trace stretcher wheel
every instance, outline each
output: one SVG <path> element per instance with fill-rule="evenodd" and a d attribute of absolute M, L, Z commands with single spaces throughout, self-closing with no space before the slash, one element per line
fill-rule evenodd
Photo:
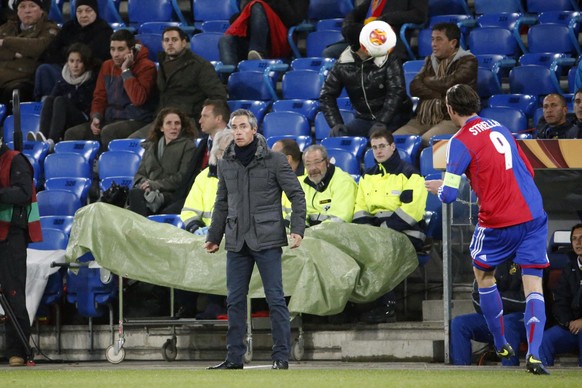
<path fill-rule="evenodd" d="M 124 348 L 120 348 L 118 353 L 116 355 L 115 352 L 115 345 L 111 345 L 107 347 L 106 352 L 106 358 L 110 363 L 114 364 L 118 364 L 122 362 L 124 360 L 125 356 L 125 350 Z"/>
<path fill-rule="evenodd" d="M 244 363 L 249 363 L 252 361 L 253 357 L 252 338 L 247 338 L 246 341 L 247 348 L 245 354 L 243 355 L 243 359 Z"/>
<path fill-rule="evenodd" d="M 162 355 L 164 360 L 170 362 L 175 360 L 177 356 L 177 352 L 176 339 L 175 337 L 171 339 L 169 339 L 163 344 L 162 349 Z"/>
<path fill-rule="evenodd" d="M 300 361 L 303 359 L 304 355 L 304 342 L 303 338 L 297 338 L 293 344 L 292 349 L 292 356 L 295 361 Z"/>

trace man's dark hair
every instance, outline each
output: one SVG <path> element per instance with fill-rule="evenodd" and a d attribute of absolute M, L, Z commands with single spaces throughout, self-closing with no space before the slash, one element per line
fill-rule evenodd
<path fill-rule="evenodd" d="M 281 153 L 291 156 L 292 159 L 297 162 L 300 162 L 302 157 L 302 153 L 297 143 L 294 139 L 290 138 L 283 138 L 277 141 L 282 145 Z"/>
<path fill-rule="evenodd" d="M 574 94 L 574 97 L 577 95 L 575 94 L 582 93 L 582 87 L 578 89 L 577 89 Z"/>
<path fill-rule="evenodd" d="M 461 116 L 468 116 L 476 113 L 480 111 L 480 100 L 479 96 L 475 91 L 475 90 L 468 85 L 464 84 L 456 84 L 448 89 L 446 95 L 446 102 L 453 110 L 455 112 Z"/>
<path fill-rule="evenodd" d="M 213 110 L 213 114 L 216 116 L 222 116 L 223 121 L 228 123 L 229 118 L 231 113 L 228 105 L 226 101 L 222 99 L 206 99 L 203 103 L 203 107 L 208 106 L 212 106 Z"/>
<path fill-rule="evenodd" d="M 567 103 L 565 98 L 563 95 L 556 93 L 550 93 L 544 97 L 544 101 L 547 97 L 552 96 L 554 96 L 558 98 L 560 102 L 562 107 L 567 107 Z"/>
<path fill-rule="evenodd" d="M 456 48 L 459 48 L 460 44 L 461 31 L 458 26 L 454 23 L 439 23 L 432 26 L 432 31 L 444 31 L 445 35 L 446 35 L 448 40 L 456 39 Z"/>
<path fill-rule="evenodd" d="M 122 29 L 115 31 L 111 36 L 110 41 L 124 41 L 126 42 L 128 47 L 131 49 L 135 46 L 136 42 L 134 35 L 128 30 L 124 29 Z"/>
<path fill-rule="evenodd" d="M 185 40 L 188 42 L 189 42 L 189 38 L 187 34 L 180 28 L 176 26 L 171 26 L 166 28 L 165 28 L 162 34 L 162 40 L 166 33 L 170 31 L 174 31 L 178 32 L 179 36 L 181 40 Z"/>
<path fill-rule="evenodd" d="M 372 140 L 372 139 L 385 138 L 388 142 L 388 144 L 392 144 L 394 142 L 394 138 L 391 132 L 389 131 L 385 128 L 379 128 L 372 130 L 372 131 L 369 136 L 369 139 Z"/>

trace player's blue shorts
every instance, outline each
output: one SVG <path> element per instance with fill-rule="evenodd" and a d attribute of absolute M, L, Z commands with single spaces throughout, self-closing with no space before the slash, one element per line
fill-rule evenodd
<path fill-rule="evenodd" d="M 543 216 L 521 224 L 500 228 L 484 228 L 477 225 L 470 246 L 470 250 L 474 266 L 485 271 L 493 270 L 496 266 L 509 259 L 513 258 L 514 262 L 524 268 L 544 268 L 549 266 L 546 250 L 546 243 L 548 231 L 547 214 Z"/>

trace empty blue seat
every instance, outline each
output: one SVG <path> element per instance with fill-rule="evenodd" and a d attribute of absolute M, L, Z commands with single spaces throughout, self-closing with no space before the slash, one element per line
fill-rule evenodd
<path fill-rule="evenodd" d="M 282 93 L 284 99 L 298 99 L 315 100 L 319 99 L 320 94 L 324 79 L 319 72 L 312 70 L 292 70 L 284 73 L 282 80 Z"/>
<path fill-rule="evenodd" d="M 60 230 L 66 234 L 67 236 L 70 235 L 74 219 L 74 216 L 61 216 L 54 215 L 50 216 L 44 216 L 40 217 L 40 221 L 41 227 L 43 231 L 48 228 L 52 229 L 56 229 Z"/>
<path fill-rule="evenodd" d="M 570 260 L 571 244 L 571 230 L 555 230 L 551 235 L 550 240 L 548 243 L 547 252 L 550 263 L 550 268 L 564 268 L 568 264 Z"/>
<path fill-rule="evenodd" d="M 309 122 L 306 117 L 299 113 L 286 111 L 282 112 L 272 112 L 267 114 L 264 118 L 262 128 L 263 135 L 266 137 L 282 135 L 309 136 L 311 135 L 311 131 Z"/>
<path fill-rule="evenodd" d="M 230 74 L 227 85 L 228 93 L 230 98 L 236 100 L 253 100 L 270 101 L 273 97 L 271 92 L 274 88 L 273 84 L 270 85 L 266 82 L 270 82 L 269 78 L 264 79 L 264 73 L 261 71 L 246 71 L 242 72 L 237 72 Z"/>
<path fill-rule="evenodd" d="M 46 190 L 65 190 L 70 191 L 76 194 L 79 198 L 82 204 L 87 204 L 87 199 L 88 193 L 91 186 L 91 179 L 87 178 L 75 177 L 55 177 L 45 180 L 45 186 Z"/>
<path fill-rule="evenodd" d="M 278 141 L 285 138 L 290 138 L 296 141 L 298 145 L 300 150 L 302 151 L 312 144 L 312 140 L 311 136 L 306 136 L 284 135 L 280 135 L 278 136 L 271 136 L 266 139 L 268 148 L 271 148 Z"/>
<path fill-rule="evenodd" d="M 339 41 L 343 40 L 343 36 L 341 31 L 333 30 L 324 30 L 320 31 L 315 31 L 311 32 L 307 35 L 306 42 L 306 57 L 321 57 L 324 49 L 328 46 Z"/>
<path fill-rule="evenodd" d="M 81 155 L 92 165 L 93 162 L 100 148 L 100 144 L 98 141 L 90 140 L 77 140 L 73 141 L 61 141 L 55 144 L 54 151 L 56 153 L 61 153 L 65 152 L 70 153 L 76 153 Z"/>
<path fill-rule="evenodd" d="M 182 220 L 181 219 L 179 214 L 159 214 L 155 215 L 151 215 L 147 218 L 155 222 L 169 224 L 183 229 L 184 228 L 184 224 Z"/>
<path fill-rule="evenodd" d="M 232 99 L 227 101 L 230 110 L 234 111 L 238 109 L 243 109 L 250 110 L 254 114 L 260 126 L 265 115 L 267 111 L 270 106 L 270 102 L 263 101 L 257 100 L 247 100 L 243 99 L 239 100 Z"/>
<path fill-rule="evenodd" d="M 290 65 L 292 70 L 309 70 L 320 71 L 324 68 L 331 68 L 336 61 L 334 58 L 316 57 L 305 57 L 301 58 L 297 58 L 292 61 Z"/>
<path fill-rule="evenodd" d="M 485 54 L 498 54 L 513 57 L 517 56 L 520 51 L 517 41 L 510 30 L 499 27 L 485 27 L 481 28 L 475 28 L 469 33 L 468 44 L 470 50 L 474 55 Z"/>
<path fill-rule="evenodd" d="M 506 0 L 502 1 L 498 0 L 474 0 L 474 7 L 475 13 L 479 15 L 483 14 L 498 13 L 523 13 L 524 11 L 523 7 L 520 0 Z"/>
<path fill-rule="evenodd" d="M 530 13 L 538 13 L 548 11 L 559 11 L 578 10 L 575 2 L 570 0 L 550 0 L 552 1 L 544 0 L 527 0 L 527 11 Z"/>
<path fill-rule="evenodd" d="M 31 157 L 38 161 L 41 167 L 44 165 L 44 161 L 49 151 L 49 147 L 48 143 L 43 142 L 31 141 L 24 140 L 22 147 L 22 153 Z M 13 149 L 13 143 L 7 144 L 9 148 Z"/>
<path fill-rule="evenodd" d="M 470 10 L 465 0 L 431 0 L 428 2 L 429 10 L 429 17 L 440 15 L 459 15 L 457 14 L 469 15 L 471 14 Z"/>
<path fill-rule="evenodd" d="M 228 20 L 209 20 L 205 21 L 201 24 L 200 29 L 204 32 L 211 32 L 220 33 L 224 34 L 224 33 L 230 26 L 230 24 Z"/>
<path fill-rule="evenodd" d="M 328 19 L 337 18 L 343 18 L 347 13 L 353 9 L 353 2 L 350 0 L 311 0 L 309 3 L 308 14 L 308 18 L 312 20 Z"/>
<path fill-rule="evenodd" d="M 68 240 L 67 234 L 63 231 L 55 228 L 44 228 L 43 229 L 41 225 L 43 239 L 39 242 L 29 243 L 28 248 L 38 250 L 65 250 L 67 246 Z"/>
<path fill-rule="evenodd" d="M 110 142 L 108 146 L 108 151 L 125 151 L 132 152 L 137 154 L 141 157 L 146 150 L 141 146 L 145 139 L 131 139 L 115 139 Z"/>
<path fill-rule="evenodd" d="M 139 26 L 141 24 L 146 22 L 163 21 L 172 21 L 173 8 L 171 0 L 128 0 L 127 5 L 127 13 L 129 21 L 131 25 Z"/>
<path fill-rule="evenodd" d="M 286 99 L 284 100 L 279 100 L 274 102 L 272 106 L 272 111 L 275 112 L 289 111 L 298 113 L 303 115 L 311 122 L 314 120 L 315 116 L 318 111 L 319 107 L 319 102 L 314 100 L 292 99 Z"/>
<path fill-rule="evenodd" d="M 118 176 L 135 176 L 141 160 L 141 158 L 137 153 L 126 151 L 106 151 L 99 156 L 98 165 L 99 176 L 101 180 L 107 177 Z"/>
<path fill-rule="evenodd" d="M 489 98 L 491 95 L 503 93 L 501 86 L 498 76 L 490 69 L 482 67 L 478 67 L 477 78 L 477 91 L 480 97 L 483 99 Z"/>
<path fill-rule="evenodd" d="M 352 153 L 360 161 L 368 143 L 368 139 L 364 137 L 358 137 L 342 136 L 340 137 L 328 137 L 321 140 L 321 145 L 328 149 L 341 149 L 346 150 Z"/>
<path fill-rule="evenodd" d="M 162 33 L 140 33 L 135 36 L 137 41 L 141 42 L 148 50 L 148 57 L 151 61 L 156 62 L 158 61 L 158 53 L 163 52 L 162 41 Z"/>
<path fill-rule="evenodd" d="M 37 193 L 37 200 L 39 208 L 39 212 L 40 216 L 54 215 L 63 216 L 73 216 L 78 209 L 82 207 L 80 200 L 73 192 L 65 190 L 45 190 Z"/>
<path fill-rule="evenodd" d="M 317 112 L 314 123 L 315 131 L 315 139 L 318 141 L 329 136 L 331 129 L 328 124 L 324 116 L 323 112 Z M 340 109 L 340 113 L 344 122 L 344 123 L 348 123 L 355 118 L 355 113 L 349 110 Z"/>
<path fill-rule="evenodd" d="M 492 13 L 484 14 L 478 17 L 477 22 L 478 27 L 499 27 L 504 28 L 509 30 L 513 30 L 514 26 L 521 16 L 520 13 L 515 12 L 513 13 Z"/>
<path fill-rule="evenodd" d="M 69 152 L 63 152 L 61 153 L 55 153 L 48 155 L 45 159 L 44 168 L 45 178 L 47 179 L 61 177 L 71 178 L 69 177 L 92 178 L 92 168 L 87 159 L 83 156 L 81 154 Z"/>
<path fill-rule="evenodd" d="M 342 110 L 354 111 L 354 109 L 350 99 L 348 98 L 350 97 L 338 97 L 336 100 L 337 104 L 339 109 Z"/>
<path fill-rule="evenodd" d="M 28 132 L 32 132 L 37 133 L 39 132 L 40 119 L 40 115 L 34 114 L 21 114 L 21 129 L 24 140 Z M 4 127 L 4 134 L 3 141 L 6 143 L 10 142 L 14 140 L 14 115 L 10 115 L 5 118 L 3 125 Z"/>
<path fill-rule="evenodd" d="M 315 25 L 315 29 L 318 30 L 332 30 L 341 31 L 343 22 L 343 18 L 332 18 L 328 19 L 322 19 L 317 21 Z"/>
<path fill-rule="evenodd" d="M 190 47 L 192 51 L 196 54 L 201 56 L 209 61 L 220 61 L 220 56 L 219 52 L 218 43 L 220 39 L 224 34 L 217 32 L 203 32 L 198 34 L 193 35 L 190 41 Z"/>
<path fill-rule="evenodd" d="M 499 107 L 508 107 L 521 110 L 527 117 L 532 117 L 534 112 L 538 105 L 538 100 L 536 96 L 524 94 L 498 94 L 492 95 L 489 99 L 489 106 L 494 108 Z"/>
<path fill-rule="evenodd" d="M 394 135 L 394 142 L 396 145 L 397 149 L 404 151 L 409 157 L 409 162 L 415 165 L 418 158 L 420 149 L 422 141 L 421 137 L 417 135 Z"/>
<path fill-rule="evenodd" d="M 524 112 L 518 109 L 510 107 L 489 107 L 487 108 L 483 108 L 479 113 L 479 115 L 485 118 L 492 119 L 498 122 L 507 128 L 512 132 L 521 132 L 527 130 L 527 118 Z"/>
<path fill-rule="evenodd" d="M 558 81 L 554 73 L 549 69 L 543 66 L 537 65 L 527 65 L 523 66 L 517 66 L 510 71 L 509 77 L 510 93 L 528 94 L 538 96 L 544 96 L 551 93 L 561 93 L 561 89 Z M 535 79 L 535 83 L 531 81 Z"/>
<path fill-rule="evenodd" d="M 342 149 L 328 149 L 328 158 L 330 162 L 344 171 L 349 174 L 357 175 L 361 175 L 361 170 L 360 163 L 359 159 L 355 156 L 349 151 Z"/>
<path fill-rule="evenodd" d="M 238 5 L 236 0 L 224 0 L 220 1 L 212 0 L 193 0 L 192 5 L 193 15 L 195 23 L 200 23 L 205 21 L 220 20 L 224 20 L 228 21 L 232 15 L 238 12 Z"/>
<path fill-rule="evenodd" d="M 576 48 L 569 36 L 569 31 L 568 26 L 559 24 L 537 24 L 530 27 L 528 31 L 528 48 L 529 52 L 542 52 L 565 53 L 573 55 L 577 55 L 580 48 Z M 547 37 L 553 37 L 550 39 Z"/>
<path fill-rule="evenodd" d="M 162 35 L 165 29 L 169 27 L 177 27 L 182 28 L 184 27 L 181 22 L 175 21 L 154 21 L 150 22 L 144 22 L 139 25 L 137 33 L 140 34 L 158 34 Z"/>

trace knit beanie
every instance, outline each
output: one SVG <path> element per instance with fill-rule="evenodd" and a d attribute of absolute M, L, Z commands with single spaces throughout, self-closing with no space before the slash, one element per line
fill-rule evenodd
<path fill-rule="evenodd" d="M 22 3 L 24 1 L 30 1 L 36 4 L 42 9 L 46 11 L 47 10 L 49 5 L 50 5 L 50 1 L 36 0 L 14 0 L 13 2 L 12 9 L 15 11 L 17 11 L 17 9 L 20 3 Z"/>
<path fill-rule="evenodd" d="M 76 7 L 83 6 L 88 6 L 93 9 L 96 14 L 99 15 L 99 8 L 97 0 L 77 0 L 76 3 Z"/>

